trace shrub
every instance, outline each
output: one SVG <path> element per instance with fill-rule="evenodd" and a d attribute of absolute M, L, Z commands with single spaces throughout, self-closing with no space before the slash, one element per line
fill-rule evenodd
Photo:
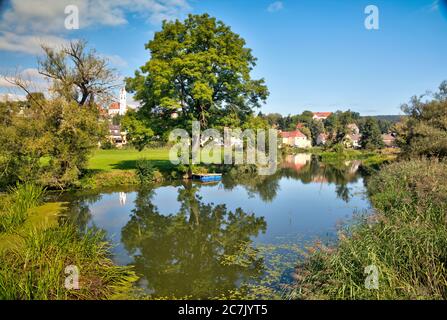
<path fill-rule="evenodd" d="M 109 140 L 107 140 L 101 144 L 101 149 L 106 150 L 111 150 L 116 149 L 116 146 Z"/>
<path fill-rule="evenodd" d="M 146 184 L 150 183 L 154 181 L 155 168 L 151 162 L 143 158 L 136 161 L 136 173 L 138 177 L 141 184 Z"/>

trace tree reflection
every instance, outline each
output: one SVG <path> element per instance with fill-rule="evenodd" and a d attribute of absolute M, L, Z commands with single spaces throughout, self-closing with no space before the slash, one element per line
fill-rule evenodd
<path fill-rule="evenodd" d="M 263 259 L 258 256 L 253 248 L 251 239 L 267 229 L 264 218 L 258 218 L 239 209 L 234 212 L 228 211 L 225 205 L 204 204 L 196 194 L 199 187 L 186 182 L 179 190 L 178 199 L 182 206 L 177 214 L 162 215 L 153 203 L 152 198 L 154 194 L 152 190 L 142 190 L 138 196 L 130 220 L 122 230 L 122 242 L 130 254 L 134 256 L 134 263 L 137 273 L 143 276 L 148 288 L 154 297 L 168 297 L 204 299 L 228 294 L 242 283 L 263 275 Z"/>
<path fill-rule="evenodd" d="M 360 161 L 349 161 L 333 164 L 328 164 L 320 162 L 317 157 L 313 157 L 309 154 L 307 158 L 300 155 L 292 156 L 285 159 L 282 163 L 282 167 L 277 170 L 275 174 L 268 176 L 260 176 L 254 170 L 249 170 L 245 167 L 234 167 L 225 175 L 222 182 L 225 189 L 231 190 L 238 186 L 243 186 L 251 196 L 258 195 L 265 202 L 270 202 L 274 200 L 280 188 L 279 181 L 284 178 L 298 180 L 305 184 L 315 183 L 330 184 L 335 184 L 335 189 L 337 196 L 345 202 L 349 202 L 351 198 L 351 193 L 348 184 L 357 182 L 361 175 L 359 172 Z"/>
<path fill-rule="evenodd" d="M 61 217 L 62 221 L 67 221 L 77 226 L 82 231 L 87 232 L 88 226 L 92 219 L 92 214 L 90 208 L 91 205 L 101 200 L 102 196 L 101 194 L 83 194 L 81 197 L 77 196 L 74 197 L 71 195 L 68 196 L 69 204 L 64 215 Z M 62 198 L 63 202 L 67 199 Z"/>

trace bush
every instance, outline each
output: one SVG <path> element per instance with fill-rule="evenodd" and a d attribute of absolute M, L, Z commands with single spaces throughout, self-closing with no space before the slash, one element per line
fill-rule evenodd
<path fill-rule="evenodd" d="M 446 219 L 447 205 L 447 164 L 442 162 L 423 160 L 404 161 L 385 166 L 376 176 L 372 176 L 368 186 L 372 202 L 377 211 L 374 216 L 366 216 L 340 234 L 340 240 L 336 249 L 319 246 L 311 250 L 309 257 L 297 267 L 297 285 L 290 295 L 295 298 L 352 299 L 447 299 L 447 223 Z M 379 272 L 379 290 L 369 290 L 365 288 L 365 267 L 375 265 Z"/>
<path fill-rule="evenodd" d="M 151 162 L 143 158 L 136 161 L 136 173 L 138 177 L 141 184 L 146 184 L 150 183 L 154 181 L 155 168 Z"/>
<path fill-rule="evenodd" d="M 107 140 L 101 144 L 101 149 L 104 150 L 111 150 L 116 149 L 115 143 L 114 145 L 110 140 Z"/>

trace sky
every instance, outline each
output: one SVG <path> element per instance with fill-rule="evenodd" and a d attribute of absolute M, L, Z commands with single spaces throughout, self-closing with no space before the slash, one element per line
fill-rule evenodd
<path fill-rule="evenodd" d="M 196 14 L 207 13 L 221 20 L 244 38 L 258 60 L 252 78 L 265 78 L 271 96 L 261 110 L 264 113 L 299 114 L 305 110 L 320 111 L 353 110 L 365 115 L 401 114 L 400 105 L 406 102 L 414 95 L 436 90 L 442 81 L 447 79 L 447 0 L 191 0 L 0 0 L 0 74 L 10 77 L 18 73 L 40 85 L 44 85 L 36 70 L 36 58 L 41 52 L 38 44 L 60 45 L 71 39 L 84 39 L 117 70 L 122 77 L 132 76 L 150 57 L 145 45 L 161 27 L 161 20 L 182 19 L 190 13 Z M 76 5 L 79 10 L 79 30 L 67 30 L 64 26 L 66 5 Z M 369 4 L 378 7 L 378 29 L 370 30 L 364 26 L 369 14 L 364 11 Z M 7 81 L 0 77 L 0 93 L 14 92 Z"/>

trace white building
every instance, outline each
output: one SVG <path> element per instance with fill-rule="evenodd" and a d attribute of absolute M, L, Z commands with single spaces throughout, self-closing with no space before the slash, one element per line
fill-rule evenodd
<path fill-rule="evenodd" d="M 298 130 L 296 130 L 292 132 L 280 132 L 280 135 L 282 139 L 282 143 L 289 146 L 306 149 L 307 148 L 311 148 L 312 144 L 310 140 L 302 132 L 297 129 Z"/>
<path fill-rule="evenodd" d="M 120 115 L 124 115 L 127 111 L 127 93 L 124 87 L 120 91 L 120 93 L 119 102 L 115 102 L 110 105 L 108 110 L 108 114 L 111 116 Z"/>

